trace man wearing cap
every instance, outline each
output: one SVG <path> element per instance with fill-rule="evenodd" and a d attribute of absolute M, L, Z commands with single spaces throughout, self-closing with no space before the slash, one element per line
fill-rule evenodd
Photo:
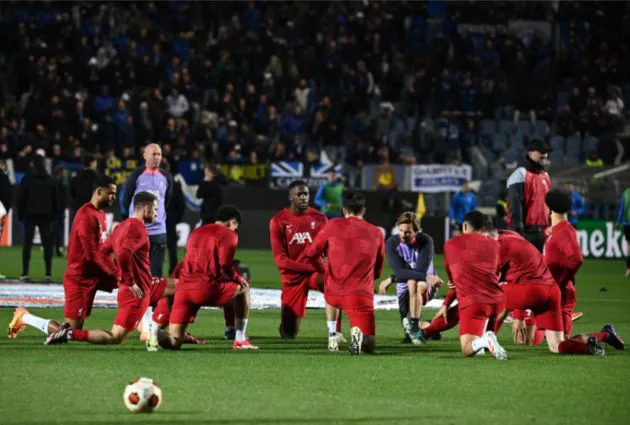
<path fill-rule="evenodd" d="M 508 198 L 507 224 L 510 228 L 523 236 L 542 252 L 545 240 L 544 231 L 549 225 L 549 217 L 544 198 L 551 188 L 551 181 L 545 167 L 548 161 L 548 154 L 551 149 L 543 139 L 533 139 L 528 146 L 528 152 L 523 166 L 519 167 L 512 173 L 507 182 Z"/>

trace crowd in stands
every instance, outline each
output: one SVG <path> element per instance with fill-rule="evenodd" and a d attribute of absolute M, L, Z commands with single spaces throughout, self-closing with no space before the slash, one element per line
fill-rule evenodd
<path fill-rule="evenodd" d="M 506 155 L 517 160 L 528 138 L 557 136 L 563 152 L 572 136 L 597 138 L 587 149 L 577 150 L 580 163 L 595 150 L 610 163 L 603 141 L 623 128 L 628 85 L 629 9 L 627 3 L 560 2 L 556 10 L 551 2 L 216 2 L 70 2 L 3 2 L 0 8 L 0 158 L 12 158 L 17 172 L 26 172 L 33 154 L 41 148 L 54 164 L 77 163 L 85 152 L 101 155 L 105 167 L 135 168 L 147 142 L 160 143 L 173 171 L 180 159 L 249 164 L 278 160 L 318 161 L 323 149 L 332 161 L 342 161 L 357 169 L 368 163 L 491 163 Z M 507 21 L 523 19 L 543 22 L 537 31 L 520 31 L 507 28 Z"/>

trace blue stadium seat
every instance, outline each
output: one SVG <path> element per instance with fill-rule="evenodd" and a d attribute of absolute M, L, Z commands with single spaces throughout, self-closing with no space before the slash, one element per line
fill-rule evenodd
<path fill-rule="evenodd" d="M 520 121 L 516 124 L 517 132 L 526 137 L 530 137 L 532 132 L 531 123 L 528 121 Z"/>
<path fill-rule="evenodd" d="M 582 146 L 582 153 L 586 155 L 587 155 L 593 152 L 597 151 L 597 147 L 599 142 L 599 139 L 593 136 L 587 136 L 584 140 Z"/>
<path fill-rule="evenodd" d="M 573 135 L 568 137 L 567 140 L 566 145 L 566 149 L 567 153 L 570 152 L 574 152 L 581 153 L 582 149 L 582 140 L 580 136 L 576 134 Z"/>
<path fill-rule="evenodd" d="M 549 124 L 545 121 L 537 120 L 535 126 L 535 135 L 540 138 L 542 138 L 546 137 L 549 133 L 550 127 L 549 129 Z"/>
<path fill-rule="evenodd" d="M 508 149 L 507 139 L 505 135 L 500 133 L 494 134 L 492 147 L 493 151 L 498 152 L 503 152 Z"/>
<path fill-rule="evenodd" d="M 519 133 L 515 133 L 510 136 L 510 146 L 511 148 L 520 149 L 524 149 L 524 136 Z"/>
<path fill-rule="evenodd" d="M 486 119 L 485 119 L 481 121 L 480 126 L 480 130 L 482 135 L 491 135 L 495 133 L 496 131 L 496 124 L 494 120 Z"/>
<path fill-rule="evenodd" d="M 575 166 L 580 164 L 580 152 L 578 151 L 573 150 L 571 151 L 567 150 L 565 161 L 565 165 Z"/>
<path fill-rule="evenodd" d="M 565 141 L 565 139 L 561 136 L 556 135 L 551 138 L 550 141 L 551 148 L 554 150 L 560 150 L 564 151 Z"/>
<path fill-rule="evenodd" d="M 520 157 L 517 151 L 513 149 L 507 150 L 509 151 L 504 152 L 503 156 L 504 162 L 508 164 L 511 163 L 517 162 L 520 158 Z"/>
<path fill-rule="evenodd" d="M 551 165 L 555 166 L 564 164 L 564 150 L 563 148 L 559 148 L 551 151 L 550 156 Z"/>
<path fill-rule="evenodd" d="M 501 120 L 499 124 L 499 129 L 500 133 L 507 135 L 508 135 L 512 134 L 513 126 L 513 125 L 512 121 L 508 120 Z"/>

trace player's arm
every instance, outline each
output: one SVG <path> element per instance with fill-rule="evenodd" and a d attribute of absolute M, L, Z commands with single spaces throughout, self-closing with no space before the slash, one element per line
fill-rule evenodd
<path fill-rule="evenodd" d="M 522 167 L 518 167 L 512 174 L 507 181 L 509 214 L 511 219 L 511 225 L 512 229 L 522 235 L 524 232 L 524 210 L 523 205 L 525 189 L 525 176 L 526 170 Z"/>
<path fill-rule="evenodd" d="M 96 217 L 89 217 L 89 219 L 85 219 L 76 224 L 77 228 L 77 235 L 83 249 L 84 257 L 87 261 L 95 264 L 104 271 L 103 272 L 110 276 L 115 277 L 117 273 L 116 267 L 110 255 L 102 253 L 99 243 L 100 236 L 99 231 L 99 224 Z M 93 229 L 97 229 L 96 233 Z"/>
<path fill-rule="evenodd" d="M 385 248 L 387 255 L 388 263 L 399 281 L 415 280 L 420 281 L 424 281 L 426 278 L 426 270 L 428 267 L 428 263 L 423 273 L 416 270 L 411 270 L 406 267 L 406 264 L 403 259 L 396 250 L 399 238 L 395 236 L 391 236 L 387 241 Z"/>
<path fill-rule="evenodd" d="M 319 264 L 322 256 L 326 253 L 328 245 L 328 237 L 330 226 L 330 222 L 328 222 L 322 230 L 315 238 L 313 242 L 307 249 L 305 254 L 306 258 L 314 267 Z"/>
<path fill-rule="evenodd" d="M 242 282 L 243 280 L 234 266 L 234 257 L 238 242 L 238 236 L 236 232 L 230 231 L 230 234 L 223 238 L 219 247 L 219 266 L 224 275 L 236 282 Z"/>
<path fill-rule="evenodd" d="M 312 273 L 316 271 L 314 265 L 310 263 L 302 263 L 294 260 L 289 257 L 287 248 L 285 244 L 282 228 L 278 221 L 272 218 L 270 222 L 270 235 L 272 251 L 276 265 L 280 269 L 286 270 L 299 273 Z"/>
<path fill-rule="evenodd" d="M 381 276 L 384 264 L 385 258 L 385 247 L 384 238 L 381 234 L 380 230 L 378 230 L 378 235 L 379 241 L 377 251 L 376 259 L 374 267 L 374 278 L 377 279 Z"/>
<path fill-rule="evenodd" d="M 146 236 L 137 231 L 132 228 L 130 228 L 125 237 L 121 239 L 121 243 L 120 248 L 117 253 L 117 260 L 120 271 L 120 275 L 119 282 L 124 285 L 129 286 L 136 284 L 135 280 L 136 262 L 134 254 L 137 252 L 144 242 Z"/>
<path fill-rule="evenodd" d="M 566 254 L 562 248 L 557 242 L 558 242 L 556 238 L 550 237 L 545 246 L 544 260 L 555 281 L 560 285 L 564 283 L 559 279 L 563 275 L 564 271 L 570 267 L 570 265 Z"/>

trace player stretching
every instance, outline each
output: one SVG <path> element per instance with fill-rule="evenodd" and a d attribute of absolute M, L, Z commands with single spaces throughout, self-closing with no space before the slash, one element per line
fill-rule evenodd
<path fill-rule="evenodd" d="M 119 307 L 111 331 L 101 330 L 90 330 L 72 329 L 64 327 L 49 336 L 46 341 L 46 345 L 65 343 L 70 340 L 83 341 L 95 344 L 121 344 L 129 334 L 135 330 L 152 298 L 153 280 L 151 273 L 149 257 L 149 240 L 145 225 L 153 222 L 157 213 L 157 199 L 153 194 L 146 192 L 139 192 L 133 197 L 134 209 L 133 216 L 119 224 L 101 248 L 100 252 L 108 257 L 113 252 L 117 260 L 119 275 L 117 300 Z M 155 287 L 154 292 L 164 292 L 164 288 Z"/>
<path fill-rule="evenodd" d="M 387 241 L 385 246 L 389 264 L 396 278 L 396 290 L 401 318 L 406 335 L 405 342 L 409 338 L 412 343 L 417 345 L 425 342 L 420 326 L 421 307 L 434 297 L 437 289 L 443 282 L 435 273 L 433 265 L 434 244 L 431 236 L 421 232 L 415 213 L 411 212 L 405 212 L 398 217 L 397 222 L 399 234 L 391 236 Z M 391 279 L 383 282 L 379 288 L 379 293 L 384 294 L 389 286 L 394 283 Z"/>
<path fill-rule="evenodd" d="M 487 237 L 484 233 L 486 227 L 487 217 L 477 209 L 465 215 L 463 225 L 463 234 L 446 242 L 444 246 L 445 264 L 448 275 L 455 287 L 455 291 L 458 301 L 459 327 L 461 348 L 464 355 L 473 356 L 482 349 L 487 349 L 499 360 L 507 360 L 507 353 L 498 342 L 496 336 L 493 331 L 498 317 L 504 310 L 504 295 L 498 281 L 499 247 L 497 242 Z M 453 289 L 448 294 L 452 299 Z"/>
<path fill-rule="evenodd" d="M 176 287 L 173 305 L 171 312 L 168 333 L 161 331 L 157 334 L 159 346 L 168 349 L 179 349 L 183 343 L 186 328 L 191 318 L 195 316 L 201 306 L 222 306 L 233 301 L 235 311 L 236 337 L 233 344 L 235 350 L 254 350 L 259 348 L 250 343 L 246 336 L 246 330 L 250 305 L 249 298 L 249 283 L 239 275 L 234 266 L 233 259 L 238 243 L 238 236 L 236 232 L 241 222 L 241 213 L 235 206 L 225 205 L 216 210 L 216 223 L 202 226 L 192 232 L 187 245 L 187 250 L 180 273 L 180 278 Z"/>
<path fill-rule="evenodd" d="M 510 231 L 498 231 L 491 226 L 487 230 L 488 235 L 499 242 L 500 250 L 500 267 L 507 270 L 503 277 L 506 283 L 502 285 L 505 294 L 506 304 L 506 313 L 510 310 L 532 310 L 533 319 L 537 326 L 544 330 L 549 350 L 554 353 L 603 355 L 604 351 L 597 342 L 605 342 L 619 349 L 623 349 L 623 342 L 616 334 L 612 326 L 606 325 L 601 332 L 565 339 L 562 317 L 561 300 L 561 293 L 559 288 L 545 264 L 542 254 L 530 243 L 517 233 Z M 522 339 L 525 329 L 521 326 L 513 326 L 513 335 L 515 339 Z"/>
<path fill-rule="evenodd" d="M 362 194 L 350 192 L 344 193 L 343 210 L 344 218 L 335 218 L 329 221 L 307 250 L 306 257 L 316 265 L 323 254 L 328 258 L 325 282 L 326 317 L 329 323 L 335 319 L 336 308 L 346 313 L 350 322 L 352 339 L 349 348 L 350 355 L 359 355 L 362 351 L 373 352 L 375 348 L 374 283 L 374 279 L 380 277 L 384 261 L 384 237 L 380 230 L 363 219 L 366 209 L 366 199 Z M 337 339 L 336 333 L 329 332 L 329 349 L 334 351 L 335 343 Z"/>
<path fill-rule="evenodd" d="M 281 306 L 281 320 L 279 331 L 282 338 L 295 339 L 299 332 L 301 319 L 305 316 L 309 290 L 324 291 L 323 277 L 310 262 L 305 261 L 305 254 L 307 249 L 327 222 L 325 215 L 308 206 L 310 197 L 309 189 L 304 181 L 298 180 L 291 183 L 288 188 L 290 205 L 272 217 L 270 221 L 270 237 L 273 256 L 280 273 L 282 283 Z M 333 329 L 329 329 L 329 333 L 338 331 L 335 324 Z M 318 268 L 323 269 L 324 265 L 320 264 Z"/>
<path fill-rule="evenodd" d="M 112 178 L 108 176 L 99 176 L 90 201 L 78 209 L 72 224 L 67 257 L 67 266 L 64 276 L 64 318 L 66 324 L 73 329 L 82 329 L 85 318 L 90 315 L 95 295 L 97 290 L 112 292 L 116 287 L 116 267 L 110 257 L 99 255 L 99 249 L 106 239 L 106 219 L 103 209 L 112 205 L 115 199 L 116 191 L 116 186 Z M 39 330 L 46 334 L 51 334 L 59 330 L 62 326 L 57 321 L 41 318 L 31 314 L 23 307 L 17 307 L 8 328 L 8 338 L 15 338 L 27 325 Z"/>

